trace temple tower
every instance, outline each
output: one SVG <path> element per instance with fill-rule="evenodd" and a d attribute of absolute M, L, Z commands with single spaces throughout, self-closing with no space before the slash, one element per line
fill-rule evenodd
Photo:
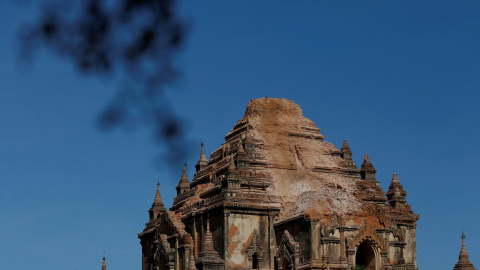
<path fill-rule="evenodd" d="M 106 270 L 106 265 L 105 256 L 103 257 L 102 266 L 102 270 Z"/>
<path fill-rule="evenodd" d="M 200 169 L 201 170 L 207 166 L 208 162 L 204 153 L 204 145 L 202 141 L 201 144 L 201 152 L 200 157 L 198 161 L 195 166 L 197 173 Z"/>
<path fill-rule="evenodd" d="M 159 217 L 159 215 L 166 212 L 167 210 L 164 205 L 161 198 L 159 188 L 160 185 L 158 181 L 157 183 L 157 188 L 155 197 L 152 206 L 149 210 L 150 221 L 155 220 Z"/>
<path fill-rule="evenodd" d="M 181 178 L 176 188 L 177 192 L 177 195 L 181 194 L 189 190 L 190 188 L 190 183 L 187 176 L 186 171 L 187 162 L 186 164 L 185 162 Z"/>
<path fill-rule="evenodd" d="M 212 232 L 211 234 L 208 218 L 207 218 L 205 235 L 204 240 L 202 246 L 202 250 L 199 255 L 196 261 L 196 266 L 198 270 L 217 270 L 224 269 L 224 262 L 219 256 L 218 252 L 214 248 L 212 237 Z"/>
<path fill-rule="evenodd" d="M 386 194 L 388 201 L 391 206 L 395 208 L 395 207 L 404 205 L 406 202 L 406 197 L 407 193 L 402 186 L 399 181 L 396 173 L 394 173 L 392 179 L 389 189 Z"/>
<path fill-rule="evenodd" d="M 196 171 L 190 183 L 187 177 L 185 165 L 177 190 L 177 196 L 167 212 L 161 201 L 158 185 L 156 196 L 150 212 L 151 218 L 139 236 L 142 247 L 142 270 L 246 270 L 250 269 L 301 270 L 324 269 L 349 270 L 356 266 L 363 266 L 375 270 L 418 270 L 416 256 L 416 228 L 419 217 L 406 202 L 406 192 L 395 173 L 386 195 L 376 177 L 376 171 L 367 153 L 360 168 L 352 161 L 352 153 L 346 139 L 340 149 L 326 141 L 313 121 L 303 116 L 301 108 L 290 100 L 282 99 L 262 98 L 250 101 L 244 115 L 224 137 L 224 142 L 206 158 L 202 142 L 200 157 L 195 166 Z"/>
<path fill-rule="evenodd" d="M 466 249 L 465 244 L 465 236 L 462 230 L 462 235 L 461 237 L 462 241 L 462 245 L 461 250 L 459 256 L 459 260 L 456 264 L 453 269 L 456 270 L 477 270 L 469 260 L 469 256 Z"/>

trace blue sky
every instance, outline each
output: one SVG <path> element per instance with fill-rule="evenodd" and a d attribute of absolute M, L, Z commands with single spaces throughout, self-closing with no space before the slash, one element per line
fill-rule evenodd
<path fill-rule="evenodd" d="M 474 264 L 480 268 L 480 215 L 478 164 L 480 128 L 480 4 L 475 1 L 190 1 L 183 1 L 180 13 L 192 23 L 187 45 L 177 61 L 183 75 L 168 94 L 173 108 L 186 121 L 189 139 L 196 145 L 190 149 L 188 175 L 191 180 L 199 153 L 200 139 L 204 141 L 207 155 L 219 146 L 227 133 L 242 116 L 249 100 L 266 96 L 290 98 L 302 107 L 305 116 L 314 121 L 328 141 L 340 147 L 343 139 L 347 139 L 357 164 L 361 164 L 364 152 L 369 154 L 382 187 L 386 190 L 395 171 L 408 193 L 407 199 L 416 213 L 420 214 L 417 231 L 418 263 L 420 269 L 451 269 L 458 259 L 462 225 L 465 230 L 467 249 Z M 146 128 L 100 132 L 95 124 L 96 117 L 112 97 L 117 83 L 79 75 L 69 62 L 46 53 L 39 54 L 32 67 L 27 70 L 17 64 L 18 27 L 36 15 L 35 5 L 23 6 L 4 0 L 0 4 L 0 183 L 0 269 L 100 269 L 102 255 L 106 252 L 108 269 L 141 269 L 141 248 L 137 235 L 143 228 L 155 193 L 156 183 L 160 176 L 162 197 L 167 206 L 171 205 L 181 173 L 181 164 L 176 168 L 155 165 L 160 149 Z"/>

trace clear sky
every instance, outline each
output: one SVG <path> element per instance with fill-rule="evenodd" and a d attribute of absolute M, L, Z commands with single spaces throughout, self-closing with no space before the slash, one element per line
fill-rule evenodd
<path fill-rule="evenodd" d="M 169 94 L 172 107 L 187 122 L 188 136 L 195 146 L 190 149 L 188 175 L 191 181 L 203 137 L 207 156 L 220 145 L 225 135 L 243 115 L 249 100 L 266 96 L 289 98 L 302 107 L 305 116 L 314 121 L 328 141 L 340 147 L 344 138 L 348 140 L 358 167 L 362 162 L 363 153 L 368 153 L 378 173 L 377 178 L 386 192 L 395 171 L 408 193 L 407 199 L 416 213 L 420 214 L 417 231 L 418 265 L 421 270 L 452 269 L 458 258 L 462 225 L 466 235 L 467 250 L 474 265 L 480 268 L 480 210 L 478 169 L 480 148 L 480 2 L 474 1 L 188 1 L 181 6 L 181 14 L 190 21 L 191 27 L 186 47 L 178 60 L 182 76 Z M 141 269 L 141 248 L 137 235 L 145 226 L 159 176 L 163 200 L 167 207 L 171 206 L 181 171 L 181 164 L 176 168 L 154 165 L 160 149 L 146 129 L 118 130 L 108 133 L 99 131 L 95 124 L 96 117 L 110 100 L 117 85 L 111 81 L 93 79 L 78 74 L 70 63 L 46 53 L 40 54 L 30 70 L 17 66 L 18 27 L 36 15 L 35 5 L 20 6 L 8 1 L 0 1 L 0 237 L 0 269 L 100 269 L 102 256 L 105 250 L 108 270 Z"/>

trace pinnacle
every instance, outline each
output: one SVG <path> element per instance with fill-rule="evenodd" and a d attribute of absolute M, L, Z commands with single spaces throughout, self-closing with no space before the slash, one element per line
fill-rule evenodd
<path fill-rule="evenodd" d="M 348 145 L 347 140 L 344 140 L 343 143 L 341 150 L 341 152 L 346 153 L 344 152 L 351 153 L 352 153 Z"/>
<path fill-rule="evenodd" d="M 186 173 L 186 169 L 187 163 L 185 162 L 181 178 L 180 183 L 187 183 L 185 182 L 189 183 L 189 181 Z"/>
<path fill-rule="evenodd" d="M 370 164 L 371 165 L 370 159 L 368 155 L 368 154 L 367 152 L 364 156 L 364 163 L 362 163 L 366 165 Z"/>
<path fill-rule="evenodd" d="M 156 194 L 154 200 L 154 201 L 150 210 L 151 211 L 155 210 L 166 211 L 166 209 L 163 204 L 159 189 L 160 185 L 159 180 L 157 183 L 157 187 Z"/>
<path fill-rule="evenodd" d="M 462 238 L 461 236 L 462 241 L 462 245 L 459 257 L 459 261 L 465 261 L 465 262 L 469 260 L 469 258 L 468 254 L 466 250 L 465 243 L 465 236 L 463 232 L 462 233 Z"/>
<path fill-rule="evenodd" d="M 461 250 L 459 256 L 459 260 L 456 265 L 455 264 L 454 270 L 458 270 L 462 269 L 469 270 L 476 270 L 472 263 L 469 260 L 469 256 L 466 249 L 465 244 L 465 236 L 462 229 L 462 235 L 461 237 L 462 241 L 462 245 Z"/>
<path fill-rule="evenodd" d="M 396 173 L 394 173 L 392 179 L 392 184 L 397 183 L 399 184 L 399 181 Z"/>
<path fill-rule="evenodd" d="M 195 263 L 194 252 L 193 248 L 191 248 L 190 251 L 189 263 L 188 270 L 197 270 Z"/>
<path fill-rule="evenodd" d="M 205 232 L 205 238 L 203 242 L 203 249 L 202 253 L 213 255 L 216 254 L 217 257 L 218 255 L 218 254 L 213 246 L 213 242 L 212 233 L 210 230 L 210 223 L 211 222 L 207 221 L 207 229 Z"/>
<path fill-rule="evenodd" d="M 399 181 L 396 173 L 394 173 L 392 179 L 391 183 L 387 192 L 386 195 L 390 204 L 395 207 L 397 203 L 406 203 L 406 198 L 407 193 L 402 186 Z"/>
<path fill-rule="evenodd" d="M 350 162 L 346 163 L 349 165 L 356 168 L 355 164 L 353 163 L 352 156 L 352 152 L 349 147 L 346 139 L 345 141 L 344 139 L 342 147 L 340 151 L 341 154 L 340 155 L 341 157 Z"/>
<path fill-rule="evenodd" d="M 201 145 L 201 153 L 199 161 L 207 161 L 207 160 L 204 153 L 204 145 L 202 140 Z"/>
<path fill-rule="evenodd" d="M 161 205 L 159 204 L 163 205 L 162 199 L 160 194 L 159 187 L 160 185 L 158 180 L 157 184 L 157 188 L 155 197 L 153 205 Z"/>
<path fill-rule="evenodd" d="M 207 222 L 207 226 L 205 234 L 205 239 L 203 245 L 204 243 L 204 251 L 209 252 L 215 251 L 213 245 L 213 240 L 209 225 L 209 222 Z"/>
<path fill-rule="evenodd" d="M 207 160 L 205 155 L 204 152 L 204 145 L 202 140 L 201 145 L 201 152 L 200 157 L 195 166 L 195 167 L 197 171 L 201 169 L 207 165 L 208 164 L 208 160 Z"/>
<path fill-rule="evenodd" d="M 200 252 L 199 256 L 199 260 L 201 261 L 205 259 L 210 260 L 218 260 L 223 262 L 219 256 L 218 252 L 214 249 L 214 246 L 212 234 L 210 230 L 209 222 L 207 217 L 207 221 L 206 223 L 207 225 L 204 237 L 204 239 L 202 247 L 202 252 Z"/>
<path fill-rule="evenodd" d="M 181 178 L 179 182 L 179 183 L 176 188 L 177 190 L 177 194 L 181 193 L 188 189 L 190 189 L 190 181 L 189 181 L 186 173 L 186 169 L 187 163 L 185 162 Z"/>
<path fill-rule="evenodd" d="M 361 164 L 360 174 L 362 175 L 362 179 L 366 179 L 375 180 L 375 173 L 377 172 L 370 161 L 368 154 L 365 154 L 364 157 L 364 161 L 362 165 Z"/>
<path fill-rule="evenodd" d="M 102 270 L 106 270 L 106 266 L 105 255 L 104 255 L 102 263 Z"/>

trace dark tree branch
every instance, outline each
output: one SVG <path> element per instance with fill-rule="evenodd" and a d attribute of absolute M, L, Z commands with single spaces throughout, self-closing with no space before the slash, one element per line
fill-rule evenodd
<path fill-rule="evenodd" d="M 167 153 L 175 153 L 172 162 L 185 158 L 186 150 L 183 146 L 184 130 L 182 123 L 169 106 L 163 91 L 179 76 L 174 61 L 184 43 L 186 27 L 176 10 L 177 1 L 173 0 L 119 0 L 115 1 L 81 0 L 74 4 L 67 5 L 64 1 L 50 2 L 42 8 L 39 18 L 30 24 L 22 34 L 23 54 L 26 59 L 32 58 L 36 48 L 44 46 L 58 55 L 72 61 L 81 72 L 95 76 L 109 76 L 113 78 L 122 78 L 122 85 L 109 105 L 104 109 L 99 118 L 99 122 L 102 128 L 109 129 L 116 127 L 130 128 L 141 124 L 151 126 L 156 141 L 167 147 Z"/>

